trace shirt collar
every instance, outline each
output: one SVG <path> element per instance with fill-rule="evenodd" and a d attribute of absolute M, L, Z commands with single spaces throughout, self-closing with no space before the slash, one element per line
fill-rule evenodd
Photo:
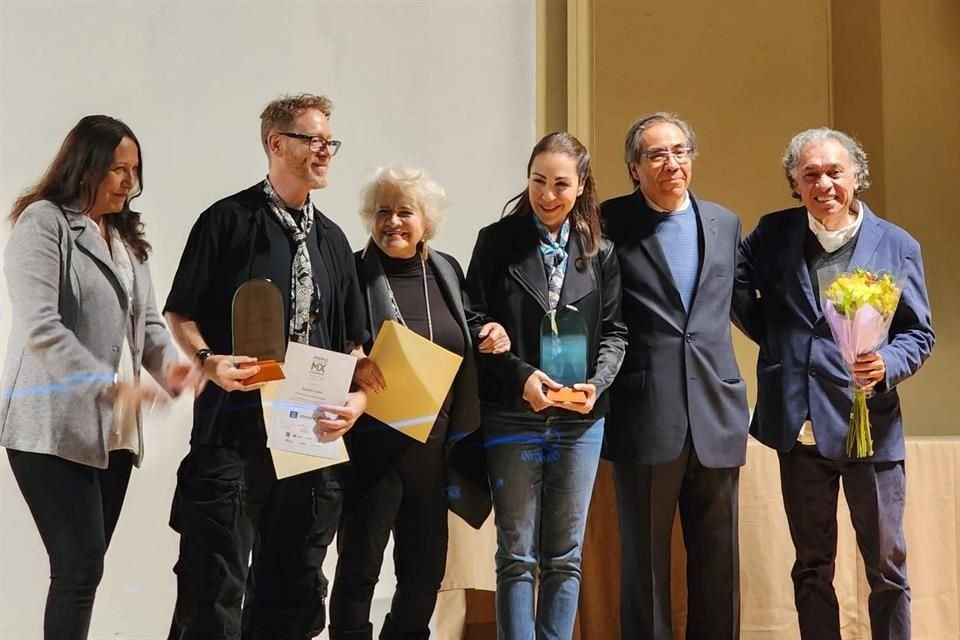
<path fill-rule="evenodd" d="M 816 237 L 822 248 L 828 252 L 832 253 L 850 241 L 859 231 L 863 218 L 863 207 L 857 199 L 851 205 L 851 211 L 856 212 L 856 218 L 847 226 L 837 230 L 828 230 L 807 210 L 808 225 L 810 230 Z"/>
<path fill-rule="evenodd" d="M 641 190 L 641 192 L 648 207 L 655 212 L 664 213 L 672 213 L 685 210 L 690 206 L 690 201 L 689 192 L 685 190 L 684 198 L 679 207 L 672 211 L 666 210 L 652 202 Z"/>

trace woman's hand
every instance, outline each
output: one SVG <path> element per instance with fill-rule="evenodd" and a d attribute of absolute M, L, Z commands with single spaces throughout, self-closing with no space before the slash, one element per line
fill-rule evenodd
<path fill-rule="evenodd" d="M 262 388 L 266 383 L 261 383 L 246 385 L 242 382 L 261 371 L 259 366 L 253 366 L 242 369 L 235 365 L 258 362 L 256 358 L 245 356 L 219 355 L 209 355 L 203 365 L 203 372 L 209 380 L 226 391 L 249 391 Z"/>
<path fill-rule="evenodd" d="M 582 414 L 589 414 L 593 408 L 597 397 L 596 386 L 589 383 L 579 383 L 573 385 L 573 389 L 577 391 L 583 391 L 586 395 L 586 402 L 580 403 L 563 402 L 556 405 L 561 408 L 573 411 Z"/>
<path fill-rule="evenodd" d="M 352 380 L 352 384 L 357 388 L 369 392 L 379 392 L 386 388 L 386 383 L 382 372 L 378 365 L 368 357 L 358 357 Z"/>
<path fill-rule="evenodd" d="M 164 378 L 162 385 L 165 391 L 172 397 L 177 398 L 184 390 L 192 389 L 195 394 L 199 394 L 205 385 L 206 379 L 200 367 L 192 365 L 188 363 L 179 362 L 168 366 L 164 371 Z"/>
<path fill-rule="evenodd" d="M 509 351 L 511 347 L 511 341 L 504 327 L 500 323 L 492 322 L 483 325 L 477 336 L 482 339 L 478 346 L 479 353 L 492 354 L 497 354 Z"/>
<path fill-rule="evenodd" d="M 563 386 L 549 378 L 543 371 L 536 370 L 529 376 L 524 384 L 522 398 L 526 401 L 533 411 L 538 412 L 555 405 L 553 401 L 546 397 L 543 387 L 545 386 L 549 389 L 558 390 Z"/>
<path fill-rule="evenodd" d="M 103 393 L 103 397 L 112 402 L 114 411 L 123 414 L 134 414 L 143 406 L 148 404 L 151 409 L 157 405 L 165 403 L 168 399 L 157 386 L 147 387 L 137 382 L 116 382 Z"/>
<path fill-rule="evenodd" d="M 331 442 L 342 436 L 353 427 L 356 421 L 365 410 L 367 402 L 367 396 L 365 391 L 359 390 L 348 394 L 345 406 L 318 405 L 314 416 L 315 422 L 314 432 L 318 440 L 322 442 Z M 329 414 L 333 414 L 333 418 L 326 417 Z"/>

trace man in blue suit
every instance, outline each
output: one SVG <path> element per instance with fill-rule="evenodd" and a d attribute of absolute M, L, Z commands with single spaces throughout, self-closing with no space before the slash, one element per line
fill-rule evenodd
<path fill-rule="evenodd" d="M 630 336 L 620 373 L 611 389 L 611 406 L 606 425 L 606 453 L 613 460 L 621 539 L 621 629 L 624 640 L 671 640 L 670 552 L 673 523 L 678 506 L 687 553 L 687 639 L 734 640 L 739 638 L 738 469 L 745 461 L 748 421 L 747 397 L 732 345 L 730 315 L 740 223 L 732 212 L 689 192 L 696 143 L 691 125 L 671 114 L 659 112 L 638 119 L 627 133 L 624 158 L 635 188 L 633 193 L 609 200 L 601 205 L 605 231 L 615 245 L 621 268 L 623 318 Z"/>
<path fill-rule="evenodd" d="M 756 228 L 741 244 L 738 262 L 734 320 L 761 347 L 757 364 L 758 398 L 750 433 L 779 452 L 783 500 L 797 557 L 792 572 L 801 636 L 806 640 L 840 640 L 839 607 L 833 587 L 837 537 L 837 497 L 841 479 L 871 589 L 869 608 L 873 640 L 910 638 L 910 597 L 902 523 L 905 503 L 904 437 L 897 385 L 918 371 L 935 343 L 918 242 L 902 229 L 876 216 L 857 196 L 869 186 L 868 158 L 859 144 L 844 132 L 823 128 L 797 133 L 783 155 L 783 165 L 793 195 L 803 206 L 764 215 Z M 874 394 L 868 401 L 875 454 L 861 460 L 846 457 L 844 447 L 852 403 L 850 391 L 851 371 L 843 361 L 821 309 L 821 288 L 836 274 L 856 267 L 889 272 L 901 278 L 902 294 L 885 343 L 874 352 L 860 356 L 851 373 L 872 386 Z"/>

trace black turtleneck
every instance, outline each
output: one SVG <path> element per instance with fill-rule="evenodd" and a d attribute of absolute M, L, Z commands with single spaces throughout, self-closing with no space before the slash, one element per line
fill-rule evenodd
<path fill-rule="evenodd" d="M 423 279 L 423 268 L 419 255 L 404 259 L 392 258 L 374 245 L 379 254 L 380 261 L 394 295 L 404 322 L 409 329 L 424 337 L 429 337 L 429 327 L 427 318 Z M 462 331 L 449 307 L 431 268 L 429 261 L 425 262 L 427 286 L 433 329 L 433 342 L 452 352 L 462 356 L 466 347 Z"/>

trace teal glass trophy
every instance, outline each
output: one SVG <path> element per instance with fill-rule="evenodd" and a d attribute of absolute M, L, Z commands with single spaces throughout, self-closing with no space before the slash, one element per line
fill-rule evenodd
<path fill-rule="evenodd" d="M 573 305 L 549 311 L 543 318 L 540 327 L 540 356 L 541 370 L 553 380 L 563 385 L 564 389 L 547 391 L 547 397 L 556 402 L 567 402 L 582 403 L 586 402 L 586 393 L 572 388 L 574 384 L 586 382 L 587 374 L 587 334 L 586 325 L 579 311 Z"/>
<path fill-rule="evenodd" d="M 263 279 L 254 279 L 244 283 L 235 292 L 232 305 L 233 355 L 256 357 L 258 362 L 237 365 L 241 368 L 259 365 L 260 371 L 242 382 L 247 385 L 285 378 L 280 365 L 285 360 L 286 346 L 286 329 L 284 325 L 284 307 L 282 294 L 279 289 L 273 282 Z"/>

